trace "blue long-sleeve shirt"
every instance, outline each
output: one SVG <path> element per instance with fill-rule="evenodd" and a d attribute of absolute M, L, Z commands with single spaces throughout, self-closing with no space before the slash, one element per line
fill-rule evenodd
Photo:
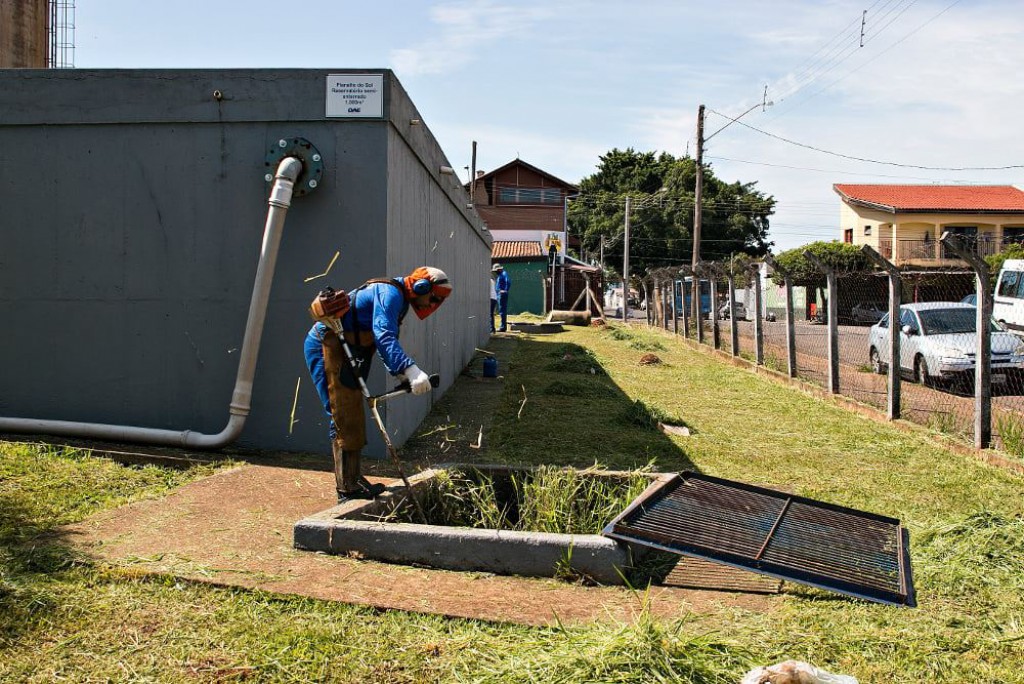
<path fill-rule="evenodd" d="M 510 289 L 511 279 L 507 272 L 503 270 L 499 274 L 496 280 L 495 289 L 496 293 L 500 295 L 503 291 L 507 293 Z"/>
<path fill-rule="evenodd" d="M 357 291 L 352 298 L 352 307 L 342 318 L 342 328 L 346 331 L 355 331 L 354 316 L 360 331 L 372 331 L 377 352 L 391 374 L 396 375 L 415 363 L 413 359 L 406 354 L 398 341 L 400 324 L 408 310 L 409 304 L 406 299 L 400 278 L 394 280 L 399 287 L 384 283 L 372 283 Z M 322 323 L 315 323 L 309 334 L 321 338 L 326 328 Z"/>

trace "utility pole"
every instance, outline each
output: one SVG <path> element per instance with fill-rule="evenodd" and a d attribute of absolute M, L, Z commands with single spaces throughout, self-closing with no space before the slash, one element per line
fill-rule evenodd
<path fill-rule="evenodd" d="M 700 288 L 698 278 L 698 265 L 700 261 L 700 251 L 702 208 L 703 169 L 702 164 L 704 140 L 704 117 L 705 107 L 702 103 L 698 110 L 697 125 L 694 206 L 693 247 L 691 268 L 693 272 L 693 284 L 691 289 L 692 311 L 695 326 L 701 326 L 700 313 Z M 712 311 L 717 304 L 711 301 Z M 627 227 L 628 225 L 628 208 L 627 210 Z"/>
<path fill-rule="evenodd" d="M 623 270 L 623 321 L 628 323 L 629 301 L 629 251 L 631 202 L 631 198 L 628 194 L 625 199 L 624 245 Z"/>
<path fill-rule="evenodd" d="M 605 270 L 604 247 L 605 239 L 603 233 L 600 237 L 600 261 L 602 273 L 603 275 Z"/>

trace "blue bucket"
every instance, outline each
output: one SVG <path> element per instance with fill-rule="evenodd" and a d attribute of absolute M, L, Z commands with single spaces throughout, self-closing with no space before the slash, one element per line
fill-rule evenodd
<path fill-rule="evenodd" d="M 498 364 L 496 358 L 492 357 L 486 357 L 483 362 L 483 377 L 497 377 L 498 371 Z"/>

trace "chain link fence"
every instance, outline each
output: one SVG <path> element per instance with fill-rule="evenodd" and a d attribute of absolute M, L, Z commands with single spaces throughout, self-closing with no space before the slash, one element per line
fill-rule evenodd
<path fill-rule="evenodd" d="M 883 259 L 879 263 L 886 268 L 842 273 L 825 273 L 818 284 L 796 286 L 765 264 L 702 263 L 695 279 L 688 269 L 661 269 L 648 274 L 648 323 L 696 341 L 699 333 L 694 320 L 694 292 L 699 300 L 701 343 L 877 408 L 891 416 L 906 419 L 984 447 L 993 446 L 1024 456 L 1024 338 L 992 319 L 980 335 L 978 302 L 992 310 L 992 277 L 969 264 L 943 270 L 897 269 Z M 990 362 L 981 387 L 977 386 L 975 364 L 981 346 Z M 893 287 L 898 299 L 898 321 L 894 327 L 889 320 Z M 892 331 L 897 331 L 897 363 L 892 363 Z M 977 287 L 984 275 L 985 287 Z"/>

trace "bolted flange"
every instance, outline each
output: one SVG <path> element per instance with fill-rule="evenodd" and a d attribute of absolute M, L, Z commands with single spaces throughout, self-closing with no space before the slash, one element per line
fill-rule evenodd
<path fill-rule="evenodd" d="M 323 165 L 322 156 L 313 144 L 301 137 L 292 137 L 275 140 L 267 147 L 268 151 L 265 158 L 265 165 L 266 169 L 264 179 L 268 185 L 272 183 L 274 178 L 274 173 L 281 160 L 287 157 L 296 157 L 302 164 L 302 170 L 295 183 L 292 195 L 301 196 L 311 193 L 321 184 L 323 172 Z"/>

